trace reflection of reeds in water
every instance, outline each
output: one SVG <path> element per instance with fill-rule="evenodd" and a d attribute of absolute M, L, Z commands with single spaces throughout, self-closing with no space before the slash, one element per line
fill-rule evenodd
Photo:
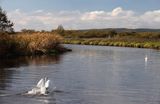
<path fill-rule="evenodd" d="M 35 33 L 31 34 L 27 34 L 11 35 L 1 35 L 0 42 L 0 55 L 9 55 L 7 54 L 22 55 L 36 54 L 40 53 L 38 54 L 43 54 L 48 52 L 52 50 L 55 50 L 57 46 L 58 46 L 62 39 L 62 37 L 56 34 L 46 33 Z"/>
<path fill-rule="evenodd" d="M 37 65 L 38 66 L 46 66 L 50 64 L 54 64 L 59 62 L 60 60 L 60 56 L 53 56 L 55 55 L 50 56 L 44 55 L 40 55 L 42 56 L 30 56 L 20 57 L 5 59 L 0 59 L 0 90 L 5 90 L 6 87 L 10 87 L 11 86 L 7 83 L 11 83 L 13 75 L 18 71 L 15 70 L 23 70 L 23 67 L 24 66 Z M 22 67 L 22 68 L 16 68 L 18 67 Z M 9 67 L 9 71 L 8 69 Z M 2 91 L 1 93 L 3 93 Z"/>
<path fill-rule="evenodd" d="M 23 66 L 34 65 L 45 65 L 57 63 L 60 61 L 60 56 L 58 55 L 42 55 L 40 56 L 32 56 L 18 57 L 5 59 L 1 59 L 0 62 L 0 68 L 10 68 Z"/>
<path fill-rule="evenodd" d="M 15 72 L 12 70 L 9 71 L 4 68 L 1 68 L 0 66 L 0 86 L 1 94 L 3 94 L 2 90 L 3 92 L 7 86 L 8 88 L 9 84 L 7 83 L 11 83 L 10 80 L 7 80 L 12 78 L 12 74 Z"/>
<path fill-rule="evenodd" d="M 47 65 L 53 63 L 51 64 L 55 63 L 58 63 L 60 60 L 60 56 L 59 55 L 51 56 L 43 55 L 41 56 L 35 56 L 25 57 L 26 62 L 27 60 L 28 65 Z"/>

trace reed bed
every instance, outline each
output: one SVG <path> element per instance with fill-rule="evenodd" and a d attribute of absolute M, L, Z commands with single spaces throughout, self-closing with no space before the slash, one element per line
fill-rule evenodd
<path fill-rule="evenodd" d="M 34 33 L 30 34 L 24 33 L 23 34 L 9 35 L 1 35 L 0 42 L 0 56 L 18 55 L 30 55 L 43 54 L 47 54 L 53 52 L 59 51 L 63 51 L 62 48 L 61 46 L 60 48 L 60 44 L 63 39 L 60 35 L 51 33 Z"/>

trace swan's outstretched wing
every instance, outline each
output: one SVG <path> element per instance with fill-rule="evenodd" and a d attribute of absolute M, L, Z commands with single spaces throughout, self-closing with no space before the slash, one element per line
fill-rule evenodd
<path fill-rule="evenodd" d="M 38 89 L 39 88 L 42 87 L 44 83 L 44 79 L 42 78 L 37 84 Z"/>
<path fill-rule="evenodd" d="M 44 95 L 46 94 L 46 90 L 45 86 L 44 86 L 40 88 L 40 93 Z"/>
<path fill-rule="evenodd" d="M 48 88 L 49 86 L 50 80 L 47 80 L 45 83 L 45 88 Z"/>

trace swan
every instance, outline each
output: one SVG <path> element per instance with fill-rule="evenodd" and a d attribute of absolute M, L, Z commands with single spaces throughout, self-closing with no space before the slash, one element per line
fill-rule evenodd
<path fill-rule="evenodd" d="M 147 54 L 145 57 L 145 62 L 149 61 L 148 60 Z"/>
<path fill-rule="evenodd" d="M 37 95 L 47 95 L 50 81 L 47 77 L 40 79 L 37 84 L 36 87 L 35 87 L 31 90 L 26 93 L 28 94 L 35 95 L 39 94 Z"/>

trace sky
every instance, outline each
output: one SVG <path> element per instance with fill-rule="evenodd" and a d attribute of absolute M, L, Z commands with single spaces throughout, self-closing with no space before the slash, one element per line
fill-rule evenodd
<path fill-rule="evenodd" d="M 7 13 L 8 18 L 13 22 L 14 22 L 14 27 L 16 31 L 21 31 L 19 30 L 24 29 L 47 30 L 56 29 L 58 25 L 62 25 L 66 29 L 79 29 L 102 28 L 152 28 L 159 29 L 160 27 L 160 0 L 0 0 L 0 5 Z"/>

